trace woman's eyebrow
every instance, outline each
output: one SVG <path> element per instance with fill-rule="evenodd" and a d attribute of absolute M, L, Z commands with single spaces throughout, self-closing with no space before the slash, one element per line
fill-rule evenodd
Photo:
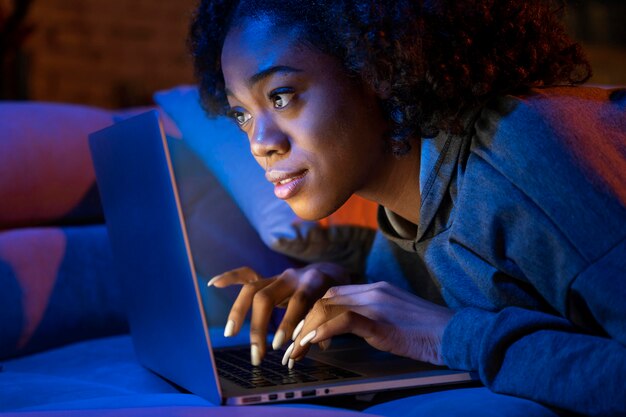
<path fill-rule="evenodd" d="M 262 80 L 278 72 L 283 73 L 294 73 L 303 71 L 289 66 L 280 65 L 272 66 L 268 68 L 264 69 L 253 75 L 249 78 L 248 83 L 248 87 L 251 88 L 256 84 Z"/>
<path fill-rule="evenodd" d="M 267 78 L 275 73 L 295 73 L 302 72 L 302 70 L 293 67 L 282 65 L 278 65 L 276 66 L 272 66 L 262 70 L 253 75 L 247 80 L 247 85 L 250 90 L 256 84 L 266 78 Z M 234 95 L 227 87 L 225 90 L 226 95 L 229 96 L 234 97 Z"/>

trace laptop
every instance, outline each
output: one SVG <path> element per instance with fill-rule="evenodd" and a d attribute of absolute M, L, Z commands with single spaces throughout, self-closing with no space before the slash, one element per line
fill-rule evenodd
<path fill-rule="evenodd" d="M 472 374 L 431 365 L 375 350 L 356 337 L 333 339 L 330 349 L 323 351 L 313 346 L 304 360 L 298 361 L 292 371 L 280 364 L 284 351 L 272 351 L 271 346 L 261 365 L 255 368 L 250 364 L 249 345 L 213 347 L 211 333 L 216 334 L 209 326 L 210 298 L 205 297 L 206 282 L 197 278 L 191 252 L 167 143 L 157 111 L 149 111 L 89 135 L 89 141 L 114 259 L 126 301 L 131 334 L 136 353 L 142 365 L 175 384 L 216 404 L 242 405 L 306 399 L 343 394 L 362 394 L 395 389 L 462 383 L 475 379 Z"/>

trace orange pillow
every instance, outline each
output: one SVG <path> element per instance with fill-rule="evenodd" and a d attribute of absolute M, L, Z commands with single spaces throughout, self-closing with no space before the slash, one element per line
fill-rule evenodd
<path fill-rule="evenodd" d="M 342 225 L 357 226 L 374 229 L 377 229 L 377 221 L 376 216 L 378 204 L 354 195 L 341 207 L 341 208 L 331 215 L 319 221 L 322 226 L 327 227 Z"/>

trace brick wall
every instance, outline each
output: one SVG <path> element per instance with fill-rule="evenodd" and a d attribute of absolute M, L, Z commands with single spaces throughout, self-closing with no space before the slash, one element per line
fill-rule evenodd
<path fill-rule="evenodd" d="M 29 72 L 29 98 L 36 100 L 60 101 L 90 104 L 113 108 L 146 104 L 154 91 L 183 83 L 193 82 L 192 67 L 185 46 L 188 23 L 197 0 L 35 0 L 29 19 L 37 28 L 27 45 L 26 55 Z M 568 16 L 568 23 L 574 35 L 582 40 L 594 67 L 594 77 L 591 82 L 610 84 L 626 84 L 626 36 L 621 17 L 626 9 L 621 0 L 590 0 L 585 2 L 571 1 L 571 12 Z"/>
<path fill-rule="evenodd" d="M 27 45 L 30 73 L 29 95 L 31 99 L 92 104 L 111 108 L 150 103 L 151 94 L 156 90 L 180 84 L 193 82 L 192 67 L 185 45 L 187 28 L 196 0 L 35 0 L 29 19 L 37 28 Z"/>
<path fill-rule="evenodd" d="M 573 36 L 580 41 L 593 68 L 593 77 L 589 82 L 593 83 L 615 85 L 626 85 L 626 27 L 624 23 L 626 19 L 626 3 L 622 0 L 569 0 L 570 6 L 566 21 Z"/>

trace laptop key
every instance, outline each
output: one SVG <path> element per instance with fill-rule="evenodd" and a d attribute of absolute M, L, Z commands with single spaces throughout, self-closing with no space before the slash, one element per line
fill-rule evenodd
<path fill-rule="evenodd" d="M 266 355 L 261 366 L 257 367 L 252 366 L 249 359 L 249 349 L 243 348 L 216 352 L 216 362 L 219 368 L 219 375 L 228 379 L 246 388 L 263 387 L 278 385 L 287 385 L 354 377 L 359 375 L 352 372 L 316 361 L 309 358 L 305 358 L 297 362 L 296 369 L 288 369 L 281 364 L 284 351 L 269 351 Z"/>
<path fill-rule="evenodd" d="M 318 380 L 317 378 L 309 375 L 305 375 L 303 374 L 297 376 L 297 380 L 304 383 L 307 382 L 314 382 Z"/>

